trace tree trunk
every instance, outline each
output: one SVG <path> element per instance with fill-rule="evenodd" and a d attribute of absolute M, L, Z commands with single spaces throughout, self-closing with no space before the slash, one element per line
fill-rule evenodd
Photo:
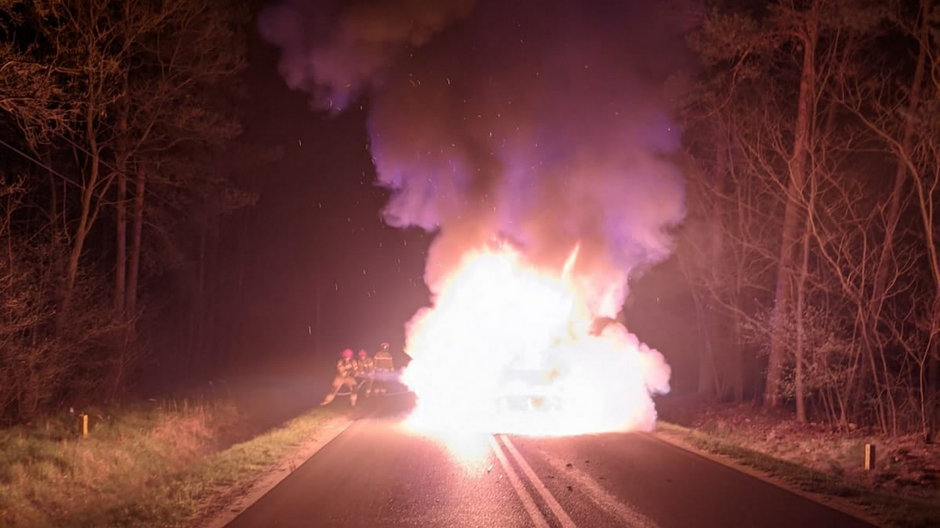
<path fill-rule="evenodd" d="M 933 425 L 933 417 L 939 413 L 936 409 L 927 407 L 928 403 L 935 405 L 937 400 L 938 385 L 937 370 L 940 363 L 940 346 L 938 342 L 940 338 L 940 248 L 938 248 L 938 235 L 940 231 L 934 214 L 937 197 L 935 193 L 938 186 L 938 174 L 917 174 L 914 180 L 921 222 L 923 228 L 927 256 L 934 287 L 932 303 L 928 316 L 927 341 L 924 352 L 926 365 L 921 367 L 921 378 L 924 384 L 921 397 L 921 418 L 925 436 L 929 436 Z M 924 181 L 932 177 L 933 181 Z"/>
<path fill-rule="evenodd" d="M 125 308 L 127 313 L 132 319 L 136 319 L 140 265 L 142 241 L 142 230 L 144 218 L 145 197 L 147 178 L 146 168 L 140 167 L 137 171 L 135 178 L 135 187 L 134 191 L 131 245 L 128 266 L 128 273 Z"/>
<path fill-rule="evenodd" d="M 806 407 L 805 374 L 806 355 L 805 346 L 804 306 L 805 302 L 805 286 L 809 271 L 808 266 L 810 231 L 810 225 L 812 218 L 814 201 L 813 194 L 816 190 L 811 188 L 806 217 L 806 226 L 802 237 L 801 250 L 801 260 L 799 272 L 797 279 L 795 305 L 793 309 L 795 325 L 795 370 L 794 374 L 796 415 L 797 421 L 803 423 L 807 422 Z"/>
<path fill-rule="evenodd" d="M 193 301 L 190 316 L 190 334 L 188 346 L 189 352 L 187 359 L 189 369 L 194 372 L 201 366 L 205 343 L 206 325 L 207 314 L 205 298 L 206 282 L 206 265 L 208 237 L 208 215 L 207 211 L 202 211 L 200 220 L 199 247 L 197 260 L 196 283 L 193 293 Z"/>
<path fill-rule="evenodd" d="M 699 360 L 697 394 L 704 400 L 714 400 L 718 394 L 717 388 L 719 384 L 715 360 L 715 355 L 711 325 L 712 321 L 701 295 L 693 294 L 696 307 L 700 347 L 698 356 Z"/>
<path fill-rule="evenodd" d="M 928 182 L 918 177 L 914 183 L 923 227 L 928 259 L 931 269 L 934 286 L 932 307 L 929 317 L 928 337 L 925 352 L 926 365 L 920 367 L 923 386 L 921 393 L 921 416 L 924 438 L 931 441 L 940 419 L 940 282 L 940 256 L 937 248 L 940 237 L 940 228 L 937 224 L 935 215 L 937 200 L 935 193 L 939 183 L 936 164 L 933 173 L 922 175 L 933 180 Z M 923 87 L 924 65 L 927 49 L 931 42 L 930 31 L 930 17 L 933 10 L 931 0 L 921 0 L 921 18 L 918 61 L 910 97 L 910 112 L 907 116 L 913 116 L 919 106 Z M 906 122 L 903 141 L 901 148 L 911 149 L 913 121 L 909 117 Z M 932 141 L 934 148 L 939 140 L 934 136 L 926 141 Z M 934 84 L 940 91 L 940 86 L 934 77 Z"/>
<path fill-rule="evenodd" d="M 113 301 L 115 316 L 123 320 L 125 313 L 127 250 L 126 239 L 126 177 L 124 170 L 123 163 L 118 164 L 116 178 L 115 229 L 115 268 Z"/>
<path fill-rule="evenodd" d="M 49 209 L 47 214 L 50 228 L 52 229 L 52 232 L 56 232 L 58 228 L 59 212 L 59 195 L 58 188 L 59 182 L 55 175 L 51 171 L 48 172 L 49 182 Z M 47 156 L 45 160 L 47 166 L 52 166 Z"/>
<path fill-rule="evenodd" d="M 811 144 L 811 133 L 816 85 L 815 53 L 818 37 L 816 3 L 812 3 L 811 12 L 807 14 L 805 32 L 802 36 L 803 56 L 792 151 L 788 165 L 788 178 L 775 290 L 774 306 L 770 336 L 771 341 L 765 392 L 765 405 L 778 406 L 781 402 L 779 391 L 783 371 L 784 357 L 786 353 L 786 333 L 787 320 L 792 310 L 792 288 L 795 254 L 794 250 L 798 239 L 798 230 L 801 224 L 801 209 L 802 195 L 807 173 L 807 159 Z"/>
<path fill-rule="evenodd" d="M 740 332 L 741 324 L 739 315 L 736 313 L 732 315 L 732 321 L 729 339 L 728 340 L 733 361 L 731 377 L 731 388 L 733 401 L 738 404 L 744 400 L 745 366 L 745 359 L 741 343 Z"/>
<path fill-rule="evenodd" d="M 115 316 L 122 320 L 126 318 L 125 306 L 127 282 L 127 225 L 126 220 L 127 178 L 126 174 L 128 162 L 127 146 L 128 124 L 128 77 L 126 71 L 123 80 L 123 87 L 124 93 L 117 109 L 119 113 L 116 126 L 116 180 L 115 225 L 115 267 L 113 300 Z"/>
<path fill-rule="evenodd" d="M 905 186 L 908 178 L 908 171 L 903 160 L 899 160 L 896 166 L 892 187 L 885 212 L 884 238 L 880 248 L 871 289 L 870 302 L 865 313 L 866 317 L 860 320 L 859 331 L 863 336 L 862 343 L 864 353 L 868 361 L 861 362 L 858 380 L 853 384 L 857 392 L 862 392 L 867 378 L 871 375 L 876 393 L 881 394 L 881 383 L 874 363 L 880 349 L 876 349 L 880 341 L 875 334 L 881 320 L 881 315 L 887 295 L 889 263 L 893 260 L 896 231 L 900 220 L 901 204 Z M 906 117 L 899 148 L 906 152 L 910 151 L 914 130 L 912 116 L 917 115 L 917 109 L 920 104 L 924 78 L 926 58 L 926 46 L 920 45 L 909 95 Z M 928 0 L 922 2 L 921 26 L 923 31 L 928 25 Z M 881 419 L 883 430 L 887 430 L 887 419 Z M 858 400 L 850 395 L 849 406 Z M 879 409 L 879 415 L 884 416 L 884 409 Z"/>
<path fill-rule="evenodd" d="M 928 345 L 927 378 L 925 391 L 923 412 L 925 416 L 924 433 L 925 441 L 930 442 L 936 441 L 937 431 L 940 420 L 940 343 L 938 343 L 938 336 L 935 335 Z M 935 306 L 934 311 L 936 317 L 940 317 L 940 306 Z M 940 321 L 934 319 L 935 328 L 940 327 Z M 940 296 L 937 296 L 937 304 L 940 304 Z"/>
<path fill-rule="evenodd" d="M 81 205 L 78 224 L 72 237 L 72 243 L 67 263 L 65 282 L 63 291 L 59 323 L 64 323 L 63 318 L 70 310 L 79 267 L 80 258 L 84 248 L 84 243 L 97 215 L 97 208 L 94 199 L 100 176 L 100 151 L 96 135 L 95 122 L 96 109 L 94 105 L 89 105 L 86 115 L 86 138 L 88 142 L 88 152 L 90 167 L 82 185 Z"/>

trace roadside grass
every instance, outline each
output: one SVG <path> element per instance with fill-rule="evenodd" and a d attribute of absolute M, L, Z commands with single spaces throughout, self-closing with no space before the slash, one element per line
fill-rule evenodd
<path fill-rule="evenodd" d="M 862 507 L 886 525 L 919 528 L 940 526 L 940 504 L 926 498 L 904 495 L 854 482 L 838 475 L 822 472 L 751 449 L 743 447 L 720 435 L 707 433 L 697 430 L 661 421 L 657 425 L 658 431 L 679 439 L 707 452 L 727 457 L 738 463 L 780 479 L 803 491 L 845 499 Z"/>
<path fill-rule="evenodd" d="M 205 513 L 219 498 L 245 487 L 330 420 L 340 417 L 343 411 L 317 408 L 248 440 L 232 444 L 232 438 L 237 438 L 240 418 L 234 404 L 223 402 L 206 402 L 167 401 L 116 409 L 109 414 L 101 410 L 89 412 L 92 429 L 88 437 L 79 438 L 78 417 L 65 413 L 29 426 L 0 430 L 0 525 L 7 527 L 94 527 L 178 526 Z"/>

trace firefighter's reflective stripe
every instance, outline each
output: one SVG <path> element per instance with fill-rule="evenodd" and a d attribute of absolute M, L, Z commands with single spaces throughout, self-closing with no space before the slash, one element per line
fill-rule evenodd
<path fill-rule="evenodd" d="M 375 354 L 374 360 L 374 364 L 375 370 L 382 371 L 390 371 L 394 369 L 393 360 L 391 354 L 385 351 L 380 351 Z"/>

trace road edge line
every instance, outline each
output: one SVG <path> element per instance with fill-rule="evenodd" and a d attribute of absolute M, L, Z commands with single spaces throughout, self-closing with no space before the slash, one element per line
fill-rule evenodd
<path fill-rule="evenodd" d="M 563 528 L 576 528 L 577 526 L 557 500 L 551 493 L 531 467 L 525 460 L 515 447 L 511 440 L 505 434 L 501 434 L 500 438 L 510 454 L 516 461 L 533 486 L 555 515 Z"/>
<path fill-rule="evenodd" d="M 217 513 L 197 523 L 202 528 L 223 528 L 244 512 L 324 447 L 349 428 L 356 420 L 348 417 L 336 417 L 327 421 L 322 427 L 317 430 L 317 435 L 312 441 L 304 443 L 296 449 L 288 453 L 269 470 L 253 482 L 244 493 L 230 501 L 225 503 Z"/>
<path fill-rule="evenodd" d="M 509 463 L 502 452 L 499 444 L 493 435 L 488 436 L 491 449 L 505 472 L 516 494 L 523 503 L 523 507 L 537 527 L 542 528 L 550 528 L 547 520 L 537 506 L 518 475 Z"/>
<path fill-rule="evenodd" d="M 876 526 L 883 526 L 883 521 L 875 517 L 860 507 L 846 500 L 828 495 L 806 491 L 799 488 L 782 479 L 774 477 L 767 473 L 739 463 L 728 457 L 708 452 L 680 439 L 673 438 L 659 431 L 640 432 L 650 438 L 651 438 L 696 455 L 742 473 L 816 503 Z"/>

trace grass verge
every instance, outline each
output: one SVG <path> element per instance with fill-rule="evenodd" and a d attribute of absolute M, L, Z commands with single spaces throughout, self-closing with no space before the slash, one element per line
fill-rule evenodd
<path fill-rule="evenodd" d="M 738 445 L 720 437 L 666 422 L 660 421 L 657 426 L 659 432 L 681 440 L 703 451 L 727 457 L 738 463 L 782 480 L 802 491 L 844 499 L 860 506 L 886 525 L 915 528 L 940 526 L 940 505 L 933 502 L 873 488 L 813 469 Z"/>
<path fill-rule="evenodd" d="M 252 482 L 328 422 L 341 416 L 339 411 L 317 408 L 249 440 L 232 444 L 233 432 L 237 431 L 240 418 L 233 405 L 225 403 L 202 403 L 197 405 L 170 401 L 116 410 L 113 414 L 91 413 L 93 427 L 88 437 L 78 439 L 76 417 L 66 414 L 31 426 L 0 430 L 0 525 L 7 527 L 99 527 L 178 526 L 199 516 L 215 499 Z"/>

